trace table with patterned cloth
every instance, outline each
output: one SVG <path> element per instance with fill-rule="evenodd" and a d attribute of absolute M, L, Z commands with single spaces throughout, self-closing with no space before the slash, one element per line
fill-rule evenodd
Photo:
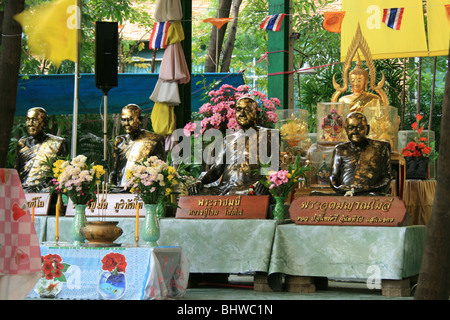
<path fill-rule="evenodd" d="M 267 272 L 269 267 L 272 243 L 276 228 L 282 221 L 263 219 L 187 219 L 161 218 L 159 222 L 160 226 L 160 238 L 157 245 L 164 246 L 181 246 L 190 262 L 190 273 L 234 273 Z M 105 220 L 114 220 L 119 221 L 118 226 L 123 229 L 123 234 L 115 242 L 125 244 L 133 244 L 135 232 L 135 218 L 105 218 Z M 70 226 L 73 218 L 63 216 L 59 221 L 59 231 L 60 241 L 70 242 Z M 54 241 L 55 233 L 55 216 L 49 216 L 46 223 L 46 241 Z M 140 218 L 139 226 L 144 226 L 144 218 Z M 139 244 L 145 244 L 140 238 Z M 95 218 L 87 218 L 92 220 Z"/>
<path fill-rule="evenodd" d="M 266 219 L 160 219 L 161 235 L 158 245 L 179 245 L 183 247 L 190 262 L 190 273 L 243 273 L 268 272 L 275 229 L 285 220 L 281 221 Z"/>
<path fill-rule="evenodd" d="M 388 227 L 329 226 L 297 225 L 293 224 L 278 226 L 274 241 L 270 265 L 270 274 L 280 273 L 288 275 L 352 279 L 366 279 L 375 275 L 381 279 L 387 279 L 398 280 L 414 276 L 419 274 L 426 237 L 426 226 Z"/>
<path fill-rule="evenodd" d="M 42 298 L 104 300 L 139 300 L 177 298 L 183 297 L 186 291 L 189 274 L 189 263 L 181 247 L 143 247 L 121 246 L 104 248 L 98 247 L 80 246 L 82 247 L 42 245 L 41 247 L 43 276 L 29 294 L 27 298 Z"/>
<path fill-rule="evenodd" d="M 30 213 L 27 207 L 25 195 L 17 171 L 13 169 L 0 169 L 0 299 L 24 299 L 33 287 L 41 276 L 42 272 L 41 267 L 41 259 L 39 243 Z"/>

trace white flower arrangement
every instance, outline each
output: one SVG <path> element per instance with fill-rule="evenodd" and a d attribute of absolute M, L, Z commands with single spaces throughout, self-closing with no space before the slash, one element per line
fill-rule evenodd
<path fill-rule="evenodd" d="M 123 188 L 131 190 L 130 192 L 134 193 L 146 204 L 156 204 L 172 192 L 172 187 L 176 185 L 180 177 L 177 171 L 171 166 L 154 156 L 153 156 L 143 161 L 135 163 L 126 173 L 127 182 Z"/>
<path fill-rule="evenodd" d="M 96 194 L 97 186 L 100 182 L 100 178 L 105 174 L 104 166 L 91 164 L 90 165 L 86 164 L 87 157 L 83 155 L 79 155 L 71 160 L 58 160 L 54 162 L 52 171 L 53 171 L 54 178 L 52 181 L 57 191 L 65 193 L 68 195 L 74 204 L 86 204 L 92 201 L 96 201 Z"/>

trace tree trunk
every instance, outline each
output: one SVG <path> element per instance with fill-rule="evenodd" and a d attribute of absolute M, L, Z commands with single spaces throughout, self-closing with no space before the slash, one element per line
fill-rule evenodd
<path fill-rule="evenodd" d="M 441 137 L 437 164 L 439 169 L 437 180 L 436 190 L 432 214 L 429 222 L 426 242 L 421 269 L 419 276 L 417 289 L 415 295 L 415 299 L 445 300 L 449 300 L 450 280 L 450 212 L 448 208 L 450 207 L 450 199 L 448 196 L 448 190 L 450 190 L 450 130 L 448 124 L 450 120 L 450 56 L 449 56 L 443 102 L 443 108 L 441 124 Z"/>
<path fill-rule="evenodd" d="M 243 0 L 234 0 L 233 5 L 232 11 L 232 15 L 233 19 L 230 24 L 230 28 L 226 43 L 222 60 L 221 68 L 221 72 L 230 72 L 230 67 L 232 56 L 232 52 L 233 52 L 237 29 L 238 18 L 240 6 Z"/>
<path fill-rule="evenodd" d="M 218 65 L 220 54 L 221 51 L 225 33 L 227 28 L 227 24 L 223 26 L 217 32 L 217 27 L 213 26 L 211 33 L 207 56 L 205 62 L 205 72 L 216 72 L 219 70 Z M 219 6 L 218 11 L 217 18 L 228 18 L 230 15 L 232 0 L 219 0 Z"/>
<path fill-rule="evenodd" d="M 4 12 L 2 28 L 2 46 L 0 54 L 0 111 L 2 115 L 0 118 L 0 128 L 2 128 L 0 135 L 0 167 L 4 168 L 6 165 L 7 156 L 16 107 L 16 99 L 19 73 L 21 52 L 21 39 L 22 29 L 19 23 L 12 17 L 24 10 L 24 0 L 6 0 L 4 4 Z"/>

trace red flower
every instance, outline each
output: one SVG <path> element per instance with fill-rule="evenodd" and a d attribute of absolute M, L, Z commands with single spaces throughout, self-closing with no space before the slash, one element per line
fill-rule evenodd
<path fill-rule="evenodd" d="M 44 274 L 49 275 L 47 274 L 51 274 L 54 269 L 53 264 L 50 262 L 46 261 L 43 265 L 42 269 L 43 269 Z"/>
<path fill-rule="evenodd" d="M 106 255 L 105 255 L 101 261 L 102 261 L 102 269 L 105 270 L 112 272 L 113 272 L 115 268 L 119 272 L 125 272 L 126 267 L 127 265 L 125 257 L 121 254 L 115 253 L 110 253 Z"/>
<path fill-rule="evenodd" d="M 419 121 L 423 119 L 423 116 L 419 114 L 416 115 L 416 120 Z"/>
<path fill-rule="evenodd" d="M 44 258 L 46 261 L 53 262 L 61 262 L 62 260 L 62 259 L 59 255 L 53 254 L 49 254 L 44 257 Z"/>
<path fill-rule="evenodd" d="M 425 127 L 419 127 L 421 128 L 417 129 L 418 133 L 421 134 L 424 128 Z"/>
<path fill-rule="evenodd" d="M 117 265 L 117 271 L 120 272 L 125 272 L 127 265 L 127 263 L 125 262 L 122 263 Z"/>
<path fill-rule="evenodd" d="M 101 260 L 103 264 L 102 267 L 103 270 L 112 271 L 113 271 L 116 266 L 116 264 L 114 260 L 110 255 L 107 255 Z"/>
<path fill-rule="evenodd" d="M 410 151 L 406 150 L 403 152 L 403 153 L 405 157 L 411 157 L 413 155 Z"/>
<path fill-rule="evenodd" d="M 62 275 L 62 271 L 59 269 L 55 269 L 54 272 L 54 277 L 57 278 L 61 277 Z"/>
<path fill-rule="evenodd" d="M 420 139 L 418 140 L 423 141 L 427 141 L 427 138 L 425 137 L 420 137 Z"/>

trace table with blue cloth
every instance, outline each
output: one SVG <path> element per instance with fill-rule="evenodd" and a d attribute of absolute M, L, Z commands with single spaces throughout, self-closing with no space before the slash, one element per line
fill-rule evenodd
<path fill-rule="evenodd" d="M 181 247 L 157 247 L 153 248 L 142 246 L 91 247 L 87 246 L 74 247 L 69 244 L 50 244 L 41 246 L 43 275 L 27 298 L 38 298 L 114 300 L 120 299 L 129 300 L 162 299 L 182 297 L 186 291 L 189 274 L 189 263 Z"/>

